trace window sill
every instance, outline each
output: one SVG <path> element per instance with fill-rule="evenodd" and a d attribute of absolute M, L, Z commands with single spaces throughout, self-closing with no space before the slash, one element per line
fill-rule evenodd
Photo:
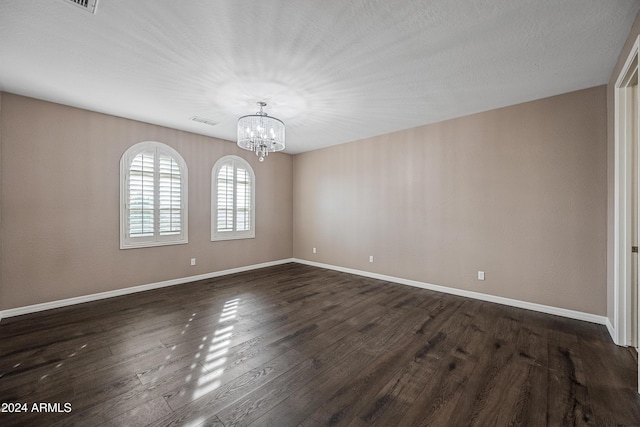
<path fill-rule="evenodd" d="M 123 243 L 121 241 L 120 248 L 121 250 L 130 249 L 144 248 L 149 247 L 166 246 L 175 245 L 188 244 L 188 240 L 183 240 L 179 241 L 171 241 L 149 242 Z"/>
<path fill-rule="evenodd" d="M 211 237 L 211 241 L 219 241 L 236 240 L 249 239 L 253 239 L 255 238 L 255 234 L 247 235 L 239 235 L 235 234 L 237 235 L 232 235 L 224 236 L 226 235 L 218 236 L 213 236 Z"/>

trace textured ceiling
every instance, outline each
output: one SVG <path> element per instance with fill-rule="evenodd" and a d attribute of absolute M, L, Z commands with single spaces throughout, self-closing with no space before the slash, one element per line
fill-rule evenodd
<path fill-rule="evenodd" d="M 99 0 L 96 15 L 60 0 L 0 0 L 0 90 L 235 141 L 236 118 L 257 111 L 256 100 L 269 102 L 266 111 L 287 124 L 287 152 L 296 153 L 607 83 L 640 4 L 637 0 L 265 0 Z M 200 116 L 219 123 L 214 127 L 190 121 L 191 116 Z"/>

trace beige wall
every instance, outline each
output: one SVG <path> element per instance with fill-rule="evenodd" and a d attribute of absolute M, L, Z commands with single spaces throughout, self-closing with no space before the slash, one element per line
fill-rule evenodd
<path fill-rule="evenodd" d="M 606 262 L 607 186 L 606 169 L 606 86 L 584 90 L 298 155 L 294 156 L 294 257 L 303 259 L 600 315 L 607 313 Z M 478 269 L 486 272 L 486 281 L 476 280 Z M 374 256 L 374 264 L 367 262 L 370 255 Z"/>
<path fill-rule="evenodd" d="M 0 292 L 0 310 L 212 272 L 247 265 L 289 258 L 292 253 L 292 157 L 281 153 L 270 156 L 263 164 L 258 163 L 255 155 L 237 148 L 235 143 L 5 93 L 1 97 L 0 128 L 2 137 L 0 141 L 1 205 L 0 214 L 2 253 Z M 189 172 L 189 243 L 185 245 L 119 250 L 119 160 L 124 151 L 135 143 L 148 140 L 162 142 L 176 149 L 186 161 Z M 248 160 L 254 169 L 257 181 L 256 210 L 256 239 L 210 242 L 210 200 L 211 170 L 217 159 L 226 154 L 237 154 Z M 197 266 L 190 266 L 190 258 L 197 258 Z"/>
<path fill-rule="evenodd" d="M 607 311 L 607 315 L 611 323 L 614 324 L 614 305 L 615 301 L 614 292 L 614 239 L 615 235 L 614 226 L 614 204 L 615 190 L 614 186 L 615 168 L 615 127 L 614 116 L 615 112 L 614 97 L 614 86 L 620 72 L 625 63 L 633 45 L 640 34 L 640 11 L 637 15 L 626 42 L 621 52 L 610 79 L 607 88 L 607 125 L 608 130 L 607 135 L 607 186 L 608 190 L 607 207 L 607 229 L 608 233 L 607 244 L 607 298 L 608 302 Z"/>

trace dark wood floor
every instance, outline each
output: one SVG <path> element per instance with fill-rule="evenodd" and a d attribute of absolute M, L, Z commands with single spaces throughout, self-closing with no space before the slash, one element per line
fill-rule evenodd
<path fill-rule="evenodd" d="M 603 326 L 438 293 L 297 264 L 288 264 L 245 273 L 3 320 L 0 324 L 0 402 L 28 403 L 28 413 L 0 413 L 0 425 L 119 426 L 167 425 L 210 426 L 304 426 L 347 425 L 351 426 L 578 425 L 640 425 L 640 399 L 636 393 L 636 362 L 632 350 L 615 347 Z M 71 403 L 69 413 L 32 413 L 33 403 Z"/>

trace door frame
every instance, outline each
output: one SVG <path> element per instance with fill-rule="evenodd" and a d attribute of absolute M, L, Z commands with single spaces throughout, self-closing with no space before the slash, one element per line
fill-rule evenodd
<path fill-rule="evenodd" d="M 632 203 L 634 199 L 632 193 L 633 181 L 633 134 L 630 120 L 638 120 L 633 115 L 629 100 L 630 94 L 629 83 L 634 74 L 638 72 L 638 57 L 640 42 L 640 36 L 638 36 L 624 65 L 618 76 L 614 89 L 614 130 L 615 134 L 614 185 L 614 309 L 613 337 L 615 344 L 623 346 L 630 346 L 637 342 L 637 337 L 631 337 L 633 329 L 632 322 L 633 316 L 632 309 L 637 306 L 632 299 L 633 292 L 632 259 L 631 249 L 632 243 Z"/>

